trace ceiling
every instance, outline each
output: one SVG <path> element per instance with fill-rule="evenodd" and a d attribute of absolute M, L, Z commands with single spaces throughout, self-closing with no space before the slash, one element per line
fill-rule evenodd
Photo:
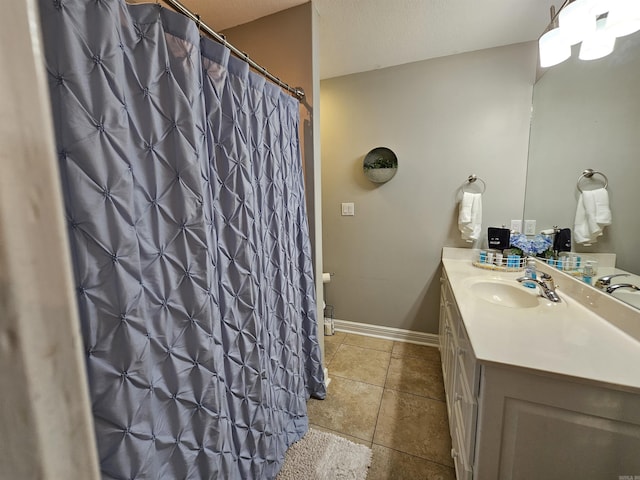
<path fill-rule="evenodd" d="M 539 37 L 549 22 L 549 9 L 551 4 L 560 5 L 560 0 L 313 0 L 313 4 L 318 13 L 320 48 L 320 78 L 323 79 L 443 56 L 534 40 Z M 217 32 L 304 3 L 304 0 L 181 0 L 184 5 L 197 14 Z"/>

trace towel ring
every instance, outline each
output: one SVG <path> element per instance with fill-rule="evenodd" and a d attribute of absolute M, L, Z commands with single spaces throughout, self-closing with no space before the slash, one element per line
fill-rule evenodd
<path fill-rule="evenodd" d="M 577 180 L 577 188 L 581 194 L 583 191 L 580 185 L 580 181 L 585 178 L 591 178 L 595 175 L 600 175 L 604 180 L 604 189 L 607 189 L 608 185 L 608 179 L 604 173 L 591 169 L 585 169 L 582 173 Z"/>
<path fill-rule="evenodd" d="M 482 194 L 485 192 L 486 188 L 486 184 L 482 179 L 478 177 L 474 174 L 470 175 L 469 176 L 466 183 L 462 185 L 462 191 L 466 193 L 465 187 L 466 185 L 476 183 L 474 182 L 478 181 L 482 183 L 482 190 L 478 193 Z M 469 193 L 475 193 L 473 192 L 466 192 Z"/>

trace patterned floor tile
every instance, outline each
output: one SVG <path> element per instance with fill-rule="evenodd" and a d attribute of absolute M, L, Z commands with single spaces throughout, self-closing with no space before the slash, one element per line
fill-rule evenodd
<path fill-rule="evenodd" d="M 382 339 L 378 338 L 360 335 L 351 334 L 347 334 L 344 340 L 344 344 L 353 345 L 361 347 L 366 348 L 387 352 L 391 352 L 393 348 L 394 342 L 391 340 Z"/>
<path fill-rule="evenodd" d="M 375 385 L 384 386 L 390 359 L 390 353 L 346 344 L 341 344 L 328 365 L 330 377 L 337 376 L 368 383 Z"/>
<path fill-rule="evenodd" d="M 396 390 L 432 398 L 437 400 L 444 401 L 445 397 L 441 365 L 438 363 L 423 358 L 403 356 L 404 357 L 392 357 L 390 363 L 386 379 L 385 388 Z"/>
<path fill-rule="evenodd" d="M 453 466 L 450 454 L 451 444 L 446 406 L 444 402 L 393 390 L 385 389 L 374 436 L 373 443 L 391 448 L 441 464 Z"/>
<path fill-rule="evenodd" d="M 392 357 L 406 356 L 417 357 L 440 363 L 441 360 L 439 351 L 437 347 L 433 346 L 420 345 L 396 341 L 393 345 L 392 353 Z"/>
<path fill-rule="evenodd" d="M 402 480 L 456 480 L 455 473 L 453 468 L 436 463 L 414 456 L 378 445 L 372 445 L 373 454 L 372 463 L 367 476 L 367 480 L 389 480 L 393 479 Z"/>
<path fill-rule="evenodd" d="M 326 400 L 320 400 L 310 399 L 307 404 L 310 423 L 316 425 L 364 440 L 372 441 L 383 391 L 383 387 L 339 377 L 333 377 L 329 385 Z"/>

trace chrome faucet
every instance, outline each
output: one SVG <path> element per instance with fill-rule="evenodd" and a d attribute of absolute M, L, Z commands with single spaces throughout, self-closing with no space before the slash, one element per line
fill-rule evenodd
<path fill-rule="evenodd" d="M 610 294 L 618 289 L 623 288 L 628 288 L 633 290 L 640 291 L 640 287 L 637 286 L 632 284 L 627 283 L 623 283 L 621 284 L 617 284 L 606 287 L 606 292 Z"/>
<path fill-rule="evenodd" d="M 555 283 L 551 275 L 541 272 L 537 272 L 537 276 L 540 280 L 538 278 L 534 279 L 526 277 L 520 277 L 515 280 L 521 283 L 528 282 L 532 282 L 536 284 L 539 288 L 541 296 L 551 301 L 556 303 L 562 301 L 556 292 L 556 288 Z"/>
<path fill-rule="evenodd" d="M 596 281 L 595 286 L 602 289 L 606 289 L 611 283 L 611 279 L 615 277 L 622 276 L 629 276 L 629 274 L 623 274 L 614 274 L 601 277 Z"/>

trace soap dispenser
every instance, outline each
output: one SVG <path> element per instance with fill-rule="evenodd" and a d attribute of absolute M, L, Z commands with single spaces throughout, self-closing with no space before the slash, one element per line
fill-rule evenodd
<path fill-rule="evenodd" d="M 594 267 L 595 263 L 594 261 L 586 261 L 583 270 L 583 281 L 588 284 L 592 286 L 592 280 L 596 270 Z"/>
<path fill-rule="evenodd" d="M 527 259 L 525 271 L 524 275 L 526 279 L 536 280 L 536 274 L 535 261 L 532 257 L 528 257 Z M 523 281 L 522 285 L 529 288 L 536 288 L 535 282 L 529 281 Z"/>

